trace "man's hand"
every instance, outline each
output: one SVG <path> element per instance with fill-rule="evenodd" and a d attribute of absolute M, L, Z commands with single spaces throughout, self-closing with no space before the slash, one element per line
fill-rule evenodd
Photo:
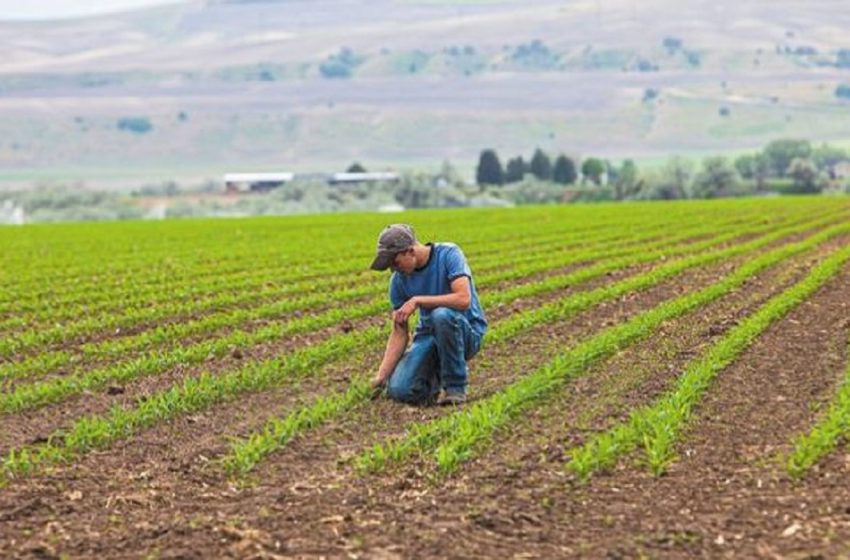
<path fill-rule="evenodd" d="M 379 397 L 383 392 L 386 387 L 387 382 L 387 378 L 377 373 L 370 383 L 372 389 L 372 393 L 371 398 L 374 399 Z"/>
<path fill-rule="evenodd" d="M 408 300 L 398 309 L 393 314 L 393 320 L 398 324 L 406 324 L 410 316 L 416 311 L 418 304 L 415 297 Z"/>

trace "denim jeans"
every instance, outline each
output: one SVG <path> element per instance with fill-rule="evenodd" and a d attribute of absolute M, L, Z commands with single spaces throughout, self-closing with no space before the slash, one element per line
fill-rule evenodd
<path fill-rule="evenodd" d="M 448 308 L 434 308 L 431 313 L 431 331 L 416 334 L 412 343 L 396 367 L 388 383 L 387 392 L 392 399 L 413 404 L 427 403 L 443 388 L 449 393 L 465 393 L 467 384 L 467 366 L 466 361 L 474 356 L 480 348 L 481 336 L 474 332 L 465 316 L 461 312 Z"/>

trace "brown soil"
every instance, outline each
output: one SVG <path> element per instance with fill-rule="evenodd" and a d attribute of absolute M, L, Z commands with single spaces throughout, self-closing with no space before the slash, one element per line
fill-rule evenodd
<path fill-rule="evenodd" d="M 800 275 L 813 259 L 795 259 L 792 263 L 766 271 L 743 288 L 687 318 L 665 325 L 660 335 L 618 355 L 512 429 L 500 434 L 490 449 L 449 478 L 433 482 L 428 462 L 413 462 L 391 473 L 361 478 L 352 471 L 349 459 L 385 437 L 402 435 L 409 426 L 450 412 L 443 409 L 405 407 L 382 399 L 302 437 L 266 461 L 245 486 L 227 482 L 215 460 L 228 450 L 226 436 L 248 433 L 274 414 L 280 414 L 373 369 L 381 349 L 333 366 L 296 386 L 264 392 L 156 427 L 48 473 L 14 482 L 0 492 L 0 556 L 13 557 L 212 557 L 334 556 L 343 557 L 637 556 L 642 550 L 654 555 L 716 555 L 753 552 L 731 533 L 725 535 L 723 548 L 713 549 L 714 529 L 735 518 L 718 514 L 718 506 L 750 498 L 753 471 L 780 497 L 799 492 L 768 463 L 745 460 L 774 453 L 815 416 L 807 403 L 828 398 L 841 371 L 847 334 L 848 274 L 837 280 L 773 328 L 717 381 L 684 444 L 683 458 L 666 477 L 656 480 L 625 461 L 613 474 L 595 477 L 587 486 L 576 485 L 563 470 L 564 452 L 586 433 L 608 425 L 634 404 L 649 401 L 667 386 L 682 365 L 764 299 Z M 520 336 L 510 345 L 490 346 L 472 365 L 473 399 L 485 396 L 548 361 L 554 352 L 671 297 L 710 284 L 741 263 L 735 260 L 687 273 L 680 278 Z M 736 510 L 747 522 L 741 531 L 762 527 L 763 517 Z M 839 482 L 834 468 L 832 478 L 812 477 L 806 482 L 815 496 L 826 480 Z M 649 363 L 661 356 L 670 356 L 662 368 L 628 368 L 629 363 Z M 778 429 L 764 404 L 784 402 Z M 508 306 L 489 315 L 494 321 L 515 311 Z M 808 524 L 780 544 L 796 541 L 810 529 Z M 520 307 L 539 305 L 541 300 L 525 300 Z M 831 519 L 846 523 L 845 510 Z M 813 521 L 815 540 L 823 536 Z M 839 501 L 820 501 L 837 509 Z M 749 399 L 755 391 L 767 399 Z"/>
<path fill-rule="evenodd" d="M 0 436 L 0 454 L 23 444 L 44 441 L 52 434 L 71 424 L 78 417 L 88 414 L 102 414 L 115 405 L 130 406 L 138 399 L 170 387 L 189 377 L 194 377 L 206 372 L 217 375 L 233 371 L 252 361 L 259 361 L 290 353 L 298 349 L 321 342 L 335 335 L 350 331 L 355 325 L 351 322 L 318 331 L 292 336 L 276 341 L 236 350 L 229 355 L 214 360 L 191 366 L 177 366 L 154 376 L 137 379 L 125 384 L 113 383 L 102 389 L 72 396 L 60 403 L 6 417 L 4 429 Z M 652 269 L 651 263 L 615 271 L 601 277 L 567 289 L 519 299 L 509 304 L 496 306 L 487 311 L 488 320 L 492 323 L 514 314 L 539 306 L 573 292 L 591 290 Z M 376 316 L 356 321 L 356 328 L 363 329 L 386 322 L 384 316 Z M 384 348 L 382 343 L 370 351 L 371 356 L 378 353 Z M 380 361 L 380 354 L 374 361 Z"/>
<path fill-rule="evenodd" d="M 706 397 L 678 450 L 680 458 L 663 477 L 654 478 L 628 458 L 612 472 L 595 476 L 585 486 L 572 479 L 563 468 L 568 449 L 575 443 L 570 420 L 586 395 L 576 388 L 545 410 L 529 416 L 520 426 L 503 435 L 487 453 L 436 484 L 417 474 L 424 466 L 415 464 L 386 479 L 368 478 L 362 483 L 374 490 L 363 498 L 360 514 L 376 521 L 373 527 L 356 514 L 335 524 L 335 531 L 350 538 L 333 540 L 337 554 L 351 548 L 371 553 L 393 547 L 405 556 L 431 556 L 448 549 L 463 557 L 510 556 L 542 557 L 799 558 L 847 557 L 850 538 L 850 491 L 846 481 L 850 466 L 846 451 L 839 450 L 800 483 L 793 483 L 784 473 L 779 459 L 790 450 L 789 441 L 815 421 L 817 407 L 830 399 L 844 370 L 850 323 L 850 268 L 783 320 L 772 326 L 735 364 L 722 373 Z M 304 535 L 322 531 L 321 518 L 300 525 Z M 255 523 L 256 529 L 274 534 L 271 523 Z M 403 489 L 408 493 L 403 505 L 391 501 Z"/>

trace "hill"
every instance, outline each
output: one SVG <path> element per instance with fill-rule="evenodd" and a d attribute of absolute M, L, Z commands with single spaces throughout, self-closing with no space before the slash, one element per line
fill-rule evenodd
<path fill-rule="evenodd" d="M 519 2 L 351 0 L 194 2 L 100 17 L 47 22 L 0 24 L 0 151 L 0 175 L 7 183 L 49 177 L 111 181 L 124 177 L 214 177 L 226 169 L 338 170 L 357 159 L 370 167 L 436 165 L 446 158 L 469 169 L 484 146 L 506 153 L 529 153 L 536 146 L 581 156 L 661 158 L 674 151 L 695 154 L 756 148 L 777 137 L 796 136 L 839 143 L 848 139 L 847 101 L 836 96 L 837 87 L 850 81 L 850 45 L 844 37 L 850 18 L 839 2 L 689 1 Z"/>

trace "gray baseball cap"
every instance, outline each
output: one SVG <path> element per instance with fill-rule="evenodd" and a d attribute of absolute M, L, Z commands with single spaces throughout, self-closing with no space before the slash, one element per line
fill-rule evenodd
<path fill-rule="evenodd" d="M 390 267 L 396 255 L 414 246 L 416 242 L 416 238 L 413 228 L 406 224 L 394 224 L 386 227 L 382 232 L 379 237 L 377 245 L 377 254 L 371 265 L 372 270 L 385 270 Z"/>

